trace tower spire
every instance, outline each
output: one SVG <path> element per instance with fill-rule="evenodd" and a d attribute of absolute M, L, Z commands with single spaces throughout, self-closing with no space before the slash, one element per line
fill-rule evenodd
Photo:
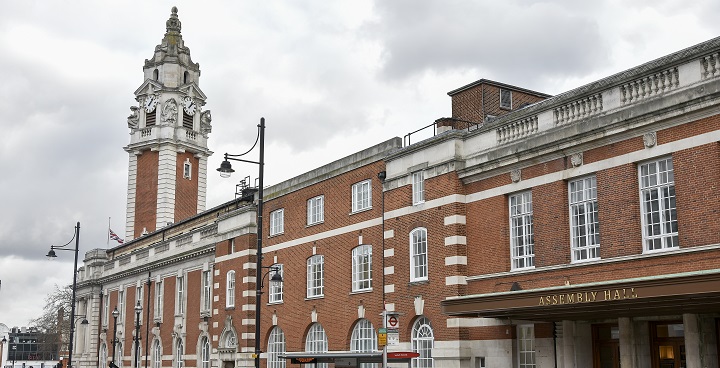
<path fill-rule="evenodd" d="M 181 23 L 179 19 L 177 14 L 178 10 L 174 5 L 171 9 L 171 13 L 170 17 L 166 22 L 166 32 L 167 30 L 166 37 L 167 35 L 168 34 L 175 33 L 179 34 L 181 31 Z"/>

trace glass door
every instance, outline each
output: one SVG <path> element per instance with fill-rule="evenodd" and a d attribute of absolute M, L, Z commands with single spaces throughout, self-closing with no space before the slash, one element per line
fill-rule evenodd
<path fill-rule="evenodd" d="M 620 368 L 619 337 L 619 329 L 617 325 L 611 324 L 596 324 L 592 326 L 593 350 L 593 368 Z"/>
<path fill-rule="evenodd" d="M 684 340 L 684 325 L 680 322 L 652 322 L 650 324 L 652 343 L 652 353 L 653 361 L 652 363 L 654 368 L 686 368 L 686 358 Z"/>

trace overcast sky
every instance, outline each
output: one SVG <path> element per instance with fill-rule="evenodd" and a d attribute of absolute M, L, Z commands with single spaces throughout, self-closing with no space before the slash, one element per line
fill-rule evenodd
<path fill-rule="evenodd" d="M 45 295 L 57 285 L 72 283 L 72 252 L 60 252 L 53 262 L 44 257 L 51 244 L 61 245 L 71 239 L 75 222 L 81 221 L 80 258 L 90 249 L 107 247 L 108 217 L 114 231 L 124 237 L 128 154 L 121 149 L 130 142 L 126 118 L 135 102 L 133 91 L 143 83 L 142 65 L 162 39 L 172 5 L 178 6 L 184 40 L 201 69 L 200 87 L 208 97 L 205 109 L 212 109 L 213 127 L 208 146 L 215 154 L 209 159 L 208 208 L 232 199 L 237 179 L 221 179 L 215 173 L 224 152 L 241 153 L 252 145 L 260 116 L 266 117 L 266 185 L 274 184 L 392 137 L 400 137 L 451 113 L 449 91 L 482 78 L 486 78 L 550 94 L 557 94 L 720 35 L 720 0 L 670 1 L 471 1 L 449 0 L 186 1 L 64 1 L 0 0 L 0 290 L 0 323 L 22 327 L 41 313 Z M 254 176 L 257 167 L 237 165 L 236 171 Z"/>

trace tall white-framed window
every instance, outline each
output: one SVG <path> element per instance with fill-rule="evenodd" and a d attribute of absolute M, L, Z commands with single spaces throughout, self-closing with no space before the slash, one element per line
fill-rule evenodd
<path fill-rule="evenodd" d="M 267 351 L 268 351 L 267 368 L 286 368 L 286 359 L 279 357 L 286 352 L 286 343 L 285 336 L 283 330 L 279 326 L 275 326 L 271 331 L 269 335 Z"/>
<path fill-rule="evenodd" d="M 162 323 L 163 305 L 163 281 L 159 281 L 155 283 L 155 297 L 154 316 L 155 320 Z"/>
<path fill-rule="evenodd" d="M 307 224 L 310 225 L 322 222 L 324 221 L 324 196 L 321 195 L 310 199 L 307 202 Z"/>
<path fill-rule="evenodd" d="M 269 303 L 279 303 L 283 302 L 283 282 L 270 282 L 269 289 Z M 283 264 L 276 263 L 271 266 L 277 268 L 280 275 L 282 278 L 284 275 L 283 268 Z"/>
<path fill-rule="evenodd" d="M 159 340 L 155 339 L 153 343 L 152 354 L 152 368 L 162 368 L 162 347 Z"/>
<path fill-rule="evenodd" d="M 427 232 L 427 228 L 416 228 L 410 232 L 410 281 L 422 281 L 428 279 L 428 253 Z"/>
<path fill-rule="evenodd" d="M 270 213 L 270 236 L 281 234 L 284 232 L 284 209 L 278 209 Z"/>
<path fill-rule="evenodd" d="M 202 306 L 201 311 L 206 312 L 211 310 L 211 303 L 212 301 L 211 296 L 212 283 L 211 276 L 211 271 L 207 270 L 202 272 Z"/>
<path fill-rule="evenodd" d="M 115 364 L 120 368 L 124 367 L 123 366 L 123 343 L 119 341 L 116 346 L 115 351 L 116 349 L 115 355 L 117 356 L 114 358 Z"/>
<path fill-rule="evenodd" d="M 101 345 L 99 354 L 99 358 L 100 364 L 99 368 L 107 368 L 108 362 L 108 356 L 107 345 L 103 342 Z"/>
<path fill-rule="evenodd" d="M 352 292 L 370 290 L 372 287 L 372 245 L 360 245 L 352 249 Z"/>
<path fill-rule="evenodd" d="M 136 289 L 136 301 L 135 305 L 139 305 L 144 306 L 144 288 L 141 283 L 141 286 L 137 286 Z M 143 313 L 139 313 L 139 322 L 142 323 L 143 321 Z"/>
<path fill-rule="evenodd" d="M 674 248 L 679 246 L 674 179 L 674 171 L 672 158 L 668 157 L 645 163 L 639 165 L 639 174 L 642 222 L 642 233 L 645 252 Z"/>
<path fill-rule="evenodd" d="M 573 180 L 568 183 L 570 214 L 571 245 L 572 261 L 576 262 L 596 259 L 600 259 L 600 241 L 598 211 L 597 191 L 596 176 L 589 177 Z"/>
<path fill-rule="evenodd" d="M 534 336 L 534 325 L 517 325 L 517 336 L 518 364 L 519 368 L 535 368 L 536 366 Z"/>
<path fill-rule="evenodd" d="M 119 316 L 118 318 L 119 322 L 123 322 L 125 317 L 125 294 L 124 287 L 121 286 L 119 291 L 118 292 L 118 306 Z"/>
<path fill-rule="evenodd" d="M 424 187 L 424 171 L 418 171 L 413 173 L 412 174 L 412 201 L 413 205 L 425 202 Z"/>
<path fill-rule="evenodd" d="M 235 253 L 235 243 L 234 238 L 229 240 L 229 254 L 231 254 Z"/>
<path fill-rule="evenodd" d="M 226 307 L 230 308 L 235 306 L 235 272 L 236 271 L 232 270 L 227 272 L 226 285 Z"/>
<path fill-rule="evenodd" d="M 185 281 L 183 276 L 178 276 L 176 282 L 176 315 L 184 314 L 185 309 Z"/>
<path fill-rule="evenodd" d="M 137 366 L 135 363 L 135 353 L 136 345 L 139 343 L 136 341 L 134 341 L 131 346 L 132 358 L 131 362 L 131 366 L 135 368 L 139 368 L 142 367 L 142 345 L 137 346 L 137 352 L 138 359 Z"/>
<path fill-rule="evenodd" d="M 201 338 L 200 345 L 200 368 L 210 368 L 210 344 L 208 339 L 205 335 Z"/>
<path fill-rule="evenodd" d="M 314 323 L 310 328 L 306 337 L 305 350 L 307 352 L 319 353 L 320 352 L 328 352 L 328 341 L 326 333 L 323 327 L 318 323 Z M 327 368 L 327 363 L 321 363 L 317 364 L 317 368 Z"/>
<path fill-rule="evenodd" d="M 510 215 L 511 269 L 514 270 L 534 267 L 534 245 L 533 222 L 532 195 L 530 191 L 514 194 L 509 197 Z"/>
<path fill-rule="evenodd" d="M 512 91 L 510 90 L 504 89 L 500 89 L 500 107 L 504 109 L 512 109 Z"/>
<path fill-rule="evenodd" d="M 191 163 L 189 158 L 187 158 L 184 163 L 183 166 L 183 177 L 186 179 L 191 179 L 192 171 L 192 163 Z"/>
<path fill-rule="evenodd" d="M 174 357 L 174 368 L 183 368 L 184 364 L 183 356 L 184 352 L 184 348 L 182 339 L 177 337 L 176 341 Z"/>
<path fill-rule="evenodd" d="M 352 212 L 355 212 L 371 208 L 372 202 L 371 180 L 370 179 L 357 183 L 352 186 Z"/>
<path fill-rule="evenodd" d="M 377 351 L 378 347 L 377 342 L 377 336 L 374 328 L 371 322 L 366 319 L 360 319 L 356 324 L 352 331 L 350 344 L 351 352 L 372 352 Z M 365 368 L 374 367 L 376 364 L 364 363 L 360 364 L 359 368 Z"/>
<path fill-rule="evenodd" d="M 432 368 L 434 365 L 434 361 L 432 357 L 432 350 L 434 346 L 434 334 L 429 319 L 423 316 L 416 320 L 413 326 L 411 338 L 412 351 L 421 355 L 420 356 L 412 359 L 412 368 Z"/>
<path fill-rule="evenodd" d="M 324 255 L 314 255 L 307 259 L 307 297 L 310 298 L 320 297 L 324 296 Z"/>
<path fill-rule="evenodd" d="M 107 327 L 108 325 L 110 313 L 110 301 L 109 294 L 107 291 L 103 297 L 103 326 Z"/>

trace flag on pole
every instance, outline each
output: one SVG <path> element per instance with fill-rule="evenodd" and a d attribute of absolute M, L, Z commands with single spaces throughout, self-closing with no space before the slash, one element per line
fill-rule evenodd
<path fill-rule="evenodd" d="M 121 238 L 115 233 L 110 229 L 109 230 L 109 238 L 116 241 L 120 244 L 123 244 L 124 242 L 125 241 Z"/>

